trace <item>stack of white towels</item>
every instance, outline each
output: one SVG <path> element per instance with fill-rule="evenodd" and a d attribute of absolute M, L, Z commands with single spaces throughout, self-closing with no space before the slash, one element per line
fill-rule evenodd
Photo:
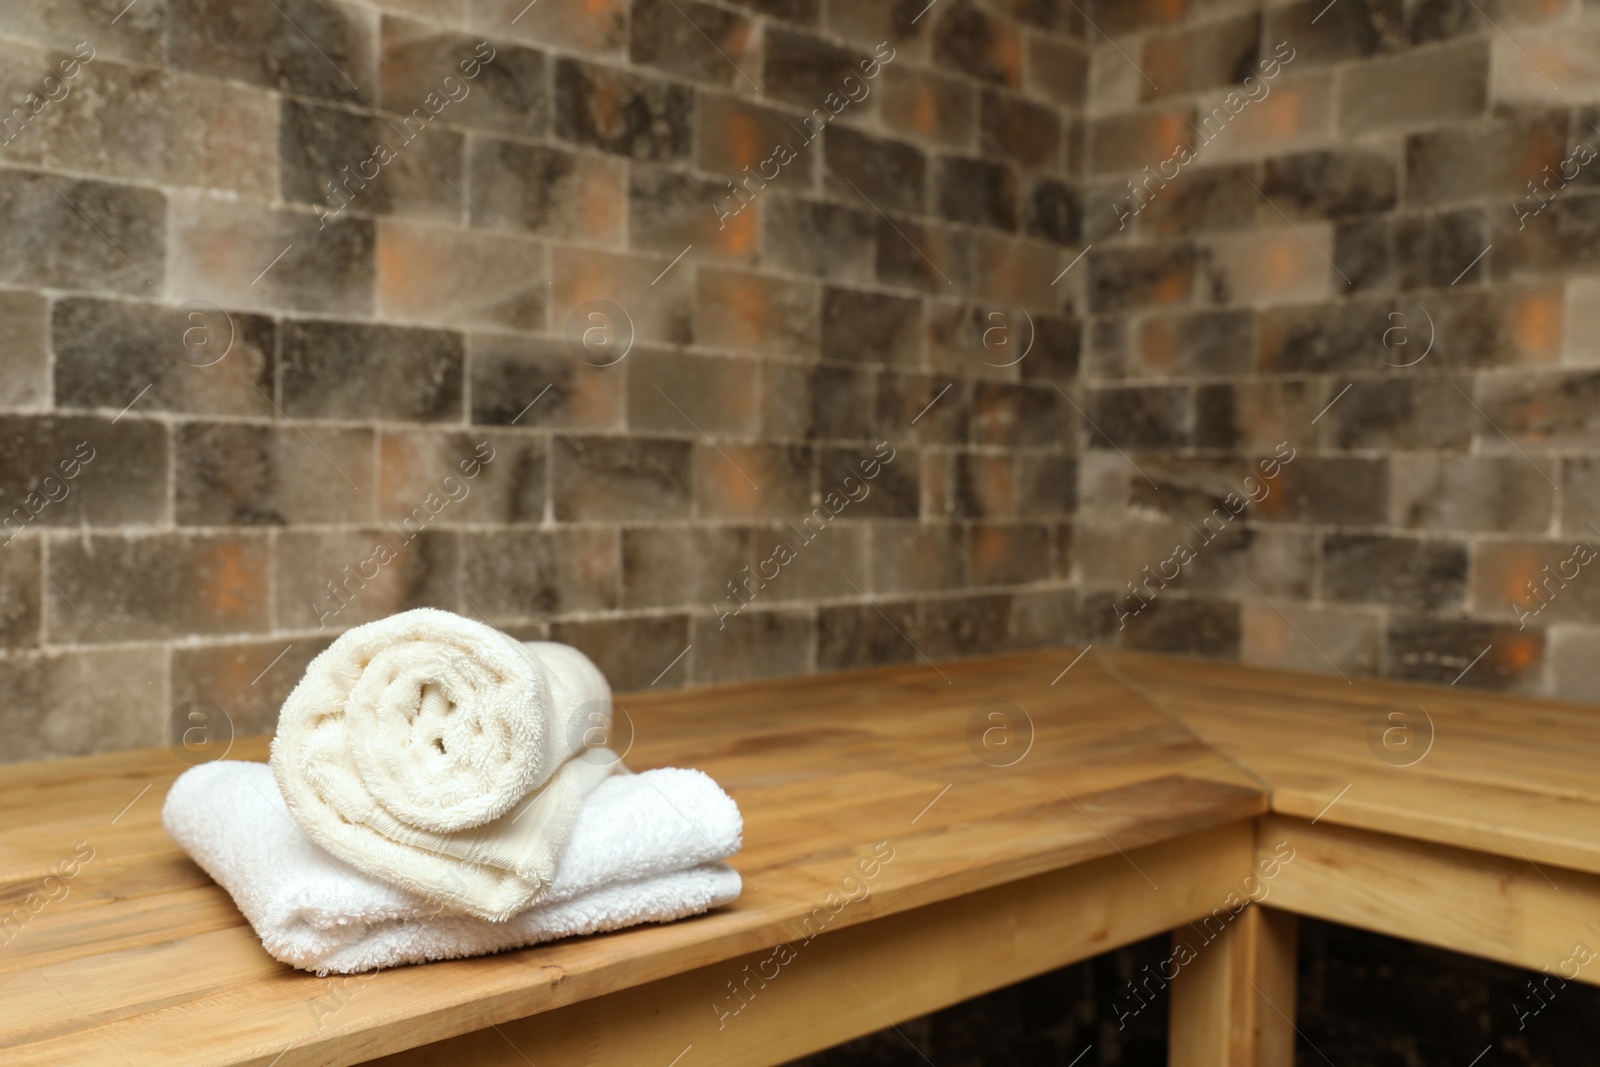
<path fill-rule="evenodd" d="M 724 860 L 741 847 L 742 820 L 734 800 L 699 770 L 663 769 L 631 774 L 603 743 L 611 726 L 610 688 L 596 666 L 575 648 L 548 642 L 521 643 L 483 624 L 435 609 L 417 609 L 348 631 L 313 661 L 281 711 L 269 765 L 224 760 L 191 768 L 173 784 L 162 813 L 167 832 L 229 893 L 275 959 L 323 975 L 483 954 L 564 937 L 684 918 L 734 900 L 742 880 Z"/>

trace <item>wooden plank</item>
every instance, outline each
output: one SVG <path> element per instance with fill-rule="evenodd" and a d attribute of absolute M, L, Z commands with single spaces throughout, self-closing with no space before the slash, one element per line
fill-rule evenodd
<path fill-rule="evenodd" d="M 1287 840 L 1296 853 L 1272 884 L 1271 904 L 1288 911 L 1534 970 L 1549 968 L 1553 974 L 1600 986 L 1600 876 L 1338 826 L 1273 815 L 1261 819 L 1261 840 Z"/>
<path fill-rule="evenodd" d="M 1169 1019 L 1169 1067 L 1295 1067 L 1296 917 L 1290 913 L 1251 903 L 1209 943 L 1202 944 L 1191 929 L 1179 929 L 1173 933 L 1173 975 Z"/>
<path fill-rule="evenodd" d="M 1335 677 L 1119 652 L 1106 657 L 1111 671 L 1190 725 L 1200 737 L 1249 768 L 1271 791 L 1275 811 L 1342 825 L 1600 874 L 1600 719 L 1590 707 L 1520 697 L 1364 679 L 1347 682 Z M 1409 765 L 1373 746 L 1372 720 L 1387 709 L 1420 707 L 1431 724 L 1431 748 Z M 1418 725 L 1412 735 L 1422 740 L 1429 728 Z"/>
<path fill-rule="evenodd" d="M 1352 754 L 1365 746 L 1365 731 L 1325 733 L 1325 727 L 1340 719 L 1362 726 L 1375 710 L 1409 702 L 1449 719 L 1451 735 L 1465 742 L 1456 755 L 1464 761 L 1475 760 L 1487 774 L 1506 774 L 1512 784 L 1530 781 L 1523 759 L 1496 758 L 1494 745 L 1510 745 L 1513 752 L 1549 760 L 1566 787 L 1588 796 L 1600 798 L 1600 785 L 1589 772 L 1582 753 L 1600 741 L 1600 725 L 1589 706 L 1535 698 L 1362 678 L 1346 681 L 1332 676 L 1218 664 L 1181 658 L 1119 652 L 1107 654 L 1113 666 L 1135 676 L 1136 686 L 1174 710 L 1178 701 L 1226 719 L 1240 727 L 1278 723 L 1285 742 L 1296 743 L 1330 741 Z"/>
<path fill-rule="evenodd" d="M 1249 870 L 1253 859 L 1252 828 L 1245 822 L 992 889 L 963 899 L 946 901 L 797 944 L 784 964 L 768 951 L 375 1061 L 384 1067 L 525 1066 L 528 1061 L 581 1067 L 627 1063 L 674 1064 L 678 1067 L 777 1064 L 1200 918 Z"/>

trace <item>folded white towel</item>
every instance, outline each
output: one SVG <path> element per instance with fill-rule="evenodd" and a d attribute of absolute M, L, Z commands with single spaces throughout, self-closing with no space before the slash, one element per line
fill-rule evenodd
<path fill-rule="evenodd" d="M 696 770 L 668 769 L 617 775 L 601 783 L 584 802 L 547 893 L 540 904 L 501 923 L 441 912 L 439 905 L 366 875 L 322 851 L 297 828 L 268 768 L 263 764 L 223 760 L 189 769 L 172 785 L 162 812 L 167 833 L 214 879 L 229 892 L 272 956 L 296 967 L 326 975 L 483 954 L 564 937 L 686 917 L 732 901 L 740 894 L 741 878 L 722 861 L 740 848 L 742 820 L 735 802 L 707 776 Z"/>
<path fill-rule="evenodd" d="M 270 764 L 296 823 L 325 851 L 381 879 L 481 918 L 501 920 L 536 903 L 549 885 L 583 797 L 613 771 L 618 757 L 594 744 L 610 724 L 610 690 L 601 672 L 578 650 L 549 642 L 520 643 L 484 624 L 437 609 L 416 609 L 348 630 L 312 662 L 280 712 Z"/>

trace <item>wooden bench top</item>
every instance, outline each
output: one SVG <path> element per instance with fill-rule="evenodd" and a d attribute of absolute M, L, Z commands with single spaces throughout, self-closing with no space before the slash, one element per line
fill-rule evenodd
<path fill-rule="evenodd" d="M 1105 657 L 1116 674 L 1189 724 L 1199 735 L 1252 771 L 1270 791 L 1276 813 L 1591 873 L 1600 873 L 1600 708 L 1453 688 L 1260 669 L 1156 655 L 1118 652 Z"/>
<path fill-rule="evenodd" d="M 745 849 L 732 860 L 746 878 L 745 894 L 731 906 L 691 920 L 544 945 L 491 957 L 396 969 L 363 979 L 317 978 L 271 960 L 229 899 L 166 837 L 158 816 L 167 788 L 185 766 L 165 748 L 3 768 L 0 778 L 0 902 L 9 913 L 82 842 L 94 850 L 61 899 L 46 903 L 0 950 L 0 1061 L 9 1064 L 350 1064 L 563 1006 L 795 940 L 800 923 L 881 840 L 895 850 L 862 900 L 837 913 L 830 931 L 1260 815 L 1268 805 L 1257 780 L 1110 674 L 1095 654 L 1055 650 L 981 661 L 907 667 L 619 697 L 637 732 L 630 767 L 692 766 L 710 773 L 738 800 L 746 820 Z M 229 758 L 264 759 L 264 741 L 238 741 Z M 997 766 L 1029 741 L 1016 707 L 1033 722 L 1031 746 L 1013 765 Z M 1010 712 L 1012 733 L 977 742 L 985 729 L 1008 728 L 989 711 Z"/>

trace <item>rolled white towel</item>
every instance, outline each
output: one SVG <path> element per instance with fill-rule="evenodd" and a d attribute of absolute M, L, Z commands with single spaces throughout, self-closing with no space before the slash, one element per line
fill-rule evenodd
<path fill-rule="evenodd" d="M 268 768 L 261 764 L 223 760 L 189 769 L 172 785 L 162 812 L 167 833 L 232 896 L 272 956 L 295 967 L 325 975 L 495 952 L 565 937 L 687 917 L 734 900 L 741 890 L 740 875 L 721 861 L 740 848 L 743 821 L 734 801 L 707 776 L 695 770 L 666 769 L 618 775 L 603 782 L 584 801 L 548 891 L 540 904 L 499 923 L 441 912 L 439 905 L 368 876 L 322 851 L 297 828 Z"/>
<path fill-rule="evenodd" d="M 549 642 L 520 643 L 487 625 L 436 609 L 415 609 L 349 630 L 313 660 L 281 710 L 271 755 L 273 773 L 297 825 L 327 852 L 362 871 L 472 916 L 496 921 L 523 910 L 539 899 L 549 884 L 583 798 L 616 767 L 617 756 L 591 744 L 610 726 L 610 690 L 601 672 L 578 650 Z"/>

